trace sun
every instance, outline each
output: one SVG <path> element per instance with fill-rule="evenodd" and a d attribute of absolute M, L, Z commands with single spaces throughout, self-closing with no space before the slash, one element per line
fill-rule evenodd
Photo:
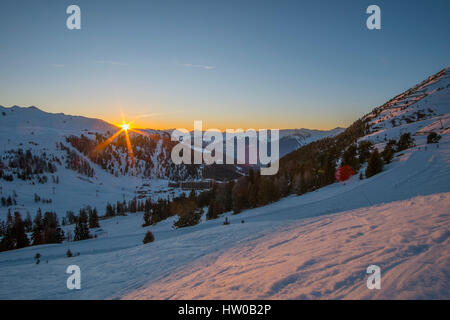
<path fill-rule="evenodd" d="M 121 126 L 122 130 L 127 131 L 130 127 L 129 123 L 123 123 Z"/>

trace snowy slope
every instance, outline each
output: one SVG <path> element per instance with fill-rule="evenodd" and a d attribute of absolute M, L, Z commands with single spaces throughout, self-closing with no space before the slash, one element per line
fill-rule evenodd
<path fill-rule="evenodd" d="M 328 137 L 333 137 L 337 135 L 345 130 L 345 128 L 338 127 L 330 130 L 319 130 L 302 128 L 300 129 L 283 129 L 279 130 L 279 137 L 278 141 L 279 145 L 279 154 L 280 158 L 289 153 L 298 149 L 303 146 L 315 141 Z M 223 141 L 225 142 L 230 141 L 225 132 L 223 134 Z M 237 159 L 237 147 L 235 147 L 234 154 L 234 159 Z M 245 147 L 246 151 L 246 156 L 248 159 L 248 146 L 246 143 Z M 191 141 L 193 141 L 195 132 L 191 131 Z M 205 147 L 211 142 L 207 141 L 203 143 L 203 147 Z M 226 150 L 225 146 L 223 152 L 226 156 Z M 259 133 L 257 130 L 256 134 L 258 137 Z M 195 149 L 192 145 L 192 150 L 196 150 Z M 237 139 L 237 141 L 242 141 L 241 139 Z"/>
<path fill-rule="evenodd" d="M 47 157 L 56 157 L 61 160 L 61 164 L 56 164 L 57 170 L 54 174 L 45 173 L 48 177 L 57 176 L 60 182 L 56 184 L 50 181 L 43 184 L 36 183 L 36 179 L 24 181 L 16 178 L 11 182 L 0 179 L 0 189 L 2 198 L 17 193 L 17 205 L 12 207 L 0 207 L 0 219 L 5 220 L 9 208 L 12 212 L 18 211 L 24 214 L 28 212 L 33 217 L 39 207 L 44 211 L 55 211 L 61 218 L 70 210 L 76 212 L 81 208 L 88 205 L 99 208 L 99 213 L 103 215 L 106 203 L 132 199 L 136 196 L 136 189 L 144 183 L 151 183 L 139 177 L 124 175 L 117 177 L 107 172 L 97 165 L 91 162 L 78 152 L 80 156 L 90 163 L 95 172 L 94 177 L 88 177 L 77 172 L 66 168 L 65 161 L 67 154 L 55 146 L 60 142 L 66 143 L 65 136 L 85 134 L 83 135 L 92 136 L 89 132 L 115 132 L 117 128 L 101 120 L 57 114 L 50 114 L 33 107 L 27 108 L 14 107 L 10 108 L 0 107 L 0 158 L 6 166 L 9 160 L 7 151 L 19 149 L 30 150 L 35 155 L 46 154 Z M 151 184 L 153 191 L 165 190 L 165 193 L 151 193 L 155 199 L 169 194 L 166 180 L 152 179 Z M 45 199 L 51 199 L 52 203 L 34 203 L 34 193 Z"/>
<path fill-rule="evenodd" d="M 68 209 L 77 212 L 83 205 L 91 205 L 103 209 L 108 201 L 118 201 L 118 190 L 128 198 L 133 196 L 135 186 L 141 183 L 137 178 L 128 177 L 116 178 L 105 172 L 96 165 L 92 165 L 96 173 L 95 177 L 89 178 L 65 168 L 65 165 L 60 165 L 54 175 L 59 177 L 59 184 L 49 183 L 36 185 L 31 181 L 25 181 L 17 179 L 12 182 L 1 181 L 2 196 L 11 195 L 14 191 L 18 194 L 17 205 L 10 210 L 23 212 L 27 211 L 33 216 L 39 206 L 44 210 L 55 211 L 63 217 Z M 26 108 L 15 107 L 9 108 L 0 107 L 0 151 L 1 159 L 6 162 L 4 153 L 9 150 L 21 148 L 25 150 L 29 149 L 35 154 L 43 154 L 54 155 L 62 159 L 66 154 L 62 151 L 56 149 L 56 143 L 64 140 L 64 136 L 73 134 L 78 135 L 83 132 L 87 135 L 92 129 L 102 132 L 117 130 L 115 127 L 101 120 L 57 114 L 49 114 L 34 107 Z M 34 203 L 34 193 L 42 197 L 52 199 L 52 204 Z M 9 208 L 0 207 L 0 218 L 4 221 Z"/>
<path fill-rule="evenodd" d="M 337 135 L 346 129 L 338 127 L 330 130 L 324 130 L 298 129 L 288 129 L 280 130 L 280 138 L 279 145 L 280 151 L 279 153 L 281 157 L 293 151 L 298 149 L 303 146 L 315 141 L 328 137 L 333 137 Z"/>
<path fill-rule="evenodd" d="M 17 193 L 17 205 L 6 207 L 0 206 L 0 219 L 5 221 L 8 211 L 13 212 L 17 211 L 21 212 L 24 218 L 27 212 L 33 217 L 38 209 L 56 212 L 61 219 L 69 210 L 77 213 L 80 208 L 89 206 L 98 208 L 100 216 L 104 214 L 106 204 L 118 201 L 133 199 L 140 188 L 144 185 L 149 185 L 147 196 L 153 199 L 165 198 L 179 195 L 183 190 L 169 188 L 168 183 L 172 176 L 166 175 L 167 169 L 170 165 L 170 154 L 162 146 L 162 132 L 151 130 L 146 130 L 146 134 L 153 134 L 152 139 L 156 139 L 156 146 L 154 151 L 151 155 L 152 167 L 149 176 L 138 175 L 130 169 L 127 174 L 123 173 L 113 175 L 91 160 L 66 141 L 67 137 L 84 135 L 95 142 L 97 132 L 107 137 L 117 132 L 118 128 L 102 120 L 70 115 L 47 113 L 35 107 L 24 108 L 16 106 L 9 108 L 0 106 L 0 169 L 5 175 L 13 174 L 15 180 L 9 181 L 0 178 L 0 197 L 7 197 Z M 54 173 L 44 172 L 39 175 L 48 177 L 48 183 L 38 183 L 38 175 L 29 180 L 21 180 L 14 174 L 15 170 L 9 167 L 9 163 L 13 157 L 9 151 L 20 149 L 24 151 L 30 150 L 33 156 L 40 156 L 47 159 L 59 159 L 52 162 L 56 169 Z M 58 146 L 62 143 L 92 167 L 94 175 L 88 176 L 66 167 L 67 153 Z M 127 151 L 117 150 L 122 160 L 122 166 L 117 169 L 126 168 L 126 162 Z M 44 199 L 51 199 L 51 203 L 35 202 L 33 198 L 35 194 Z M 58 178 L 58 183 L 54 182 L 53 178 Z M 144 167 L 141 160 L 140 166 Z"/>
<path fill-rule="evenodd" d="M 148 129 L 143 131 L 153 138 L 157 139 L 155 151 L 151 156 L 152 167 L 149 176 L 143 177 L 142 173 L 146 163 L 142 160 L 138 163 L 139 169 L 131 170 L 126 174 L 121 172 L 116 176 L 106 171 L 100 166 L 78 151 L 66 141 L 66 137 L 83 135 L 95 141 L 95 134 L 100 133 L 108 137 L 117 131 L 117 127 L 102 120 L 70 115 L 47 113 L 35 107 L 26 108 L 15 106 L 8 108 L 0 106 L 0 159 L 6 166 L 10 160 L 7 151 L 22 149 L 31 151 L 33 155 L 41 155 L 45 154 L 47 158 L 57 157 L 62 163 L 56 165 L 57 172 L 51 174 L 43 173 L 49 178 L 58 177 L 59 184 L 50 182 L 42 184 L 37 183 L 35 179 L 25 181 L 15 178 L 13 182 L 8 182 L 0 178 L 0 195 L 7 197 L 13 193 L 17 194 L 17 205 L 12 207 L 0 207 L 0 219 L 5 220 L 9 208 L 12 212 L 18 211 L 25 215 L 27 211 L 33 217 L 39 207 L 44 211 L 55 211 L 61 218 L 69 211 L 77 212 L 81 208 L 88 205 L 95 207 L 103 214 L 106 204 L 134 198 L 137 190 L 144 184 L 150 184 L 150 196 L 155 199 L 178 195 L 181 190 L 173 190 L 168 187 L 168 181 L 174 177 L 167 172 L 171 162 L 169 152 L 162 147 L 162 137 L 168 132 Z M 295 145 L 288 148 L 298 148 L 301 143 L 308 143 L 325 135 L 338 133 L 341 128 L 330 131 L 325 131 L 301 129 L 283 131 L 282 140 L 286 139 L 295 141 Z M 66 152 L 56 146 L 62 142 L 66 147 L 75 152 L 94 169 L 94 177 L 88 177 L 75 171 L 66 168 L 65 160 L 67 156 Z M 121 156 L 122 163 L 112 162 L 116 172 L 125 168 L 127 152 L 122 151 L 113 146 L 112 150 L 117 150 Z M 216 169 L 207 171 L 209 178 L 217 178 L 220 174 L 233 176 L 233 169 L 227 166 L 227 170 L 222 172 Z M 34 203 L 34 194 L 46 199 L 51 199 L 53 203 Z M 6 175 L 11 171 L 5 170 Z M 302 137 L 301 142 L 296 141 Z"/>
<path fill-rule="evenodd" d="M 419 84 L 390 100 L 367 115 L 362 119 L 369 122 L 371 132 L 364 139 L 370 140 L 375 143 L 384 141 L 387 139 L 397 139 L 403 133 L 409 132 L 413 135 L 418 134 L 426 134 L 432 131 L 439 133 L 446 133 L 450 126 L 449 116 L 450 112 L 450 68 L 446 68 L 425 80 Z"/>
<path fill-rule="evenodd" d="M 80 116 L 65 115 L 64 113 L 53 114 L 45 112 L 33 106 L 26 108 L 15 106 L 8 108 L 0 106 L 0 123 L 2 129 L 19 129 L 27 131 L 33 128 L 39 129 L 40 128 L 51 128 L 55 130 L 55 132 L 62 131 L 71 131 L 75 132 L 88 131 L 106 132 L 107 131 L 114 132 L 117 128 L 113 125 L 99 119 L 88 118 Z"/>
<path fill-rule="evenodd" d="M 0 298 L 54 298 L 58 299 L 113 298 L 168 298 L 257 297 L 271 298 L 340 297 L 420 298 L 424 297 L 449 298 L 448 285 L 449 248 L 450 168 L 450 136 L 445 136 L 439 146 L 424 150 L 425 136 L 418 140 L 418 147 L 406 151 L 385 168 L 383 172 L 369 179 L 360 180 L 355 178 L 344 185 L 337 183 L 301 196 L 292 196 L 265 207 L 245 211 L 238 216 L 228 216 L 232 224 L 224 226 L 221 219 L 205 222 L 193 227 L 177 230 L 171 229 L 172 221 L 166 221 L 147 228 L 135 227 L 142 222 L 140 214 L 101 221 L 101 227 L 107 234 L 98 238 L 69 244 L 29 247 L 0 254 Z M 377 292 L 367 292 L 364 276 L 368 263 L 381 265 L 385 288 Z M 65 270 L 70 263 L 80 265 L 82 272 L 82 289 L 78 291 L 67 291 Z M 146 229 L 151 229 L 157 239 L 153 244 L 141 244 Z M 414 278 L 424 282 L 412 282 L 403 275 L 402 281 L 396 281 L 405 270 L 414 270 Z M 68 247 L 74 252 L 81 252 L 80 256 L 68 259 L 64 255 Z M 43 257 L 40 265 L 34 264 L 33 257 L 38 251 Z M 239 277 L 239 272 L 243 272 L 238 285 L 233 279 Z M 308 282 L 306 275 L 318 281 Z M 223 281 L 212 281 L 214 275 Z M 185 290 L 184 284 L 193 290 Z M 262 289 L 256 294 L 258 285 Z"/>
<path fill-rule="evenodd" d="M 105 140 L 118 131 L 117 127 L 102 120 L 70 115 L 47 113 L 35 107 L 24 108 L 16 106 L 10 108 L 0 107 L 0 154 L 12 149 L 22 148 L 24 150 L 30 149 L 32 152 L 41 153 L 45 152 L 51 155 L 58 153 L 60 157 L 62 152 L 58 152 L 57 144 L 61 142 L 70 147 L 66 141 L 67 137 L 75 136 L 79 137 L 82 135 L 95 142 L 97 134 L 102 134 Z M 156 147 L 151 156 L 152 168 L 150 173 L 143 177 L 142 170 L 131 170 L 126 174 L 122 172 L 119 174 L 124 175 L 140 176 L 142 178 L 150 178 L 152 177 L 169 179 L 174 178 L 166 172 L 171 163 L 170 154 L 165 146 L 161 146 L 161 142 L 168 139 L 167 132 L 148 129 L 144 131 L 148 139 L 155 141 Z M 116 146 L 112 147 L 121 154 L 123 169 L 125 166 L 127 151 L 117 150 Z M 142 162 L 137 164 L 142 168 L 146 165 Z M 117 142 L 118 138 L 123 137 L 122 133 L 113 142 Z M 136 135 L 130 131 L 130 137 Z M 96 173 L 102 168 L 97 168 Z M 91 162 L 88 158 L 84 160 Z M 113 160 L 111 165 L 115 164 Z"/>
<path fill-rule="evenodd" d="M 370 298 L 392 299 L 437 298 L 450 299 L 448 270 L 450 263 L 450 144 L 449 125 L 450 109 L 449 68 L 391 100 L 364 117 L 370 124 L 370 133 L 361 140 L 369 139 L 381 150 L 388 139 L 396 138 L 408 131 L 414 136 L 416 146 L 396 154 L 392 162 L 384 167 L 383 172 L 361 181 L 356 175 L 344 184 L 336 183 L 301 196 L 290 196 L 268 206 L 244 211 L 238 215 L 224 214 L 219 220 L 203 221 L 197 226 L 175 230 L 172 226 L 175 216 L 153 226 L 142 228 L 142 213 L 100 221 L 101 230 L 95 230 L 98 238 L 77 242 L 35 246 L 0 253 L 0 299 L 21 298 L 88 299 L 130 298 L 136 299 L 157 298 Z M 117 190 L 131 198 L 139 180 L 135 177 L 117 178 L 105 172 L 97 181 L 64 185 L 63 195 L 52 204 L 62 210 L 65 203 L 100 201 L 117 195 Z M 382 290 L 371 291 L 366 288 L 366 268 L 372 264 L 380 265 L 382 274 Z M 66 288 L 66 267 L 72 264 L 80 265 L 82 273 L 82 289 L 71 291 Z M 9 130 L 1 132 L 0 139 L 11 144 L 26 143 L 32 133 L 21 130 L 11 140 Z M 39 134 L 46 138 L 41 143 L 50 148 L 57 136 L 44 128 Z M 426 134 L 431 131 L 442 134 L 440 144 L 426 144 Z M 32 197 L 33 186 L 16 185 L 20 197 Z M 146 230 L 152 230 L 156 240 L 152 244 L 141 245 Z M 35 265 L 33 258 L 37 252 L 42 255 L 41 264 Z M 68 172 L 70 182 L 80 180 L 74 172 Z M 64 254 L 69 249 L 80 256 L 68 258 Z M 9 193 L 11 184 L 2 182 L 3 192 Z M 225 215 L 231 222 L 230 226 L 222 223 Z M 101 196 L 94 195 L 99 187 Z"/>
<path fill-rule="evenodd" d="M 449 224 L 450 214 L 441 204 L 450 204 L 450 192 L 428 196 L 419 196 L 412 199 L 343 212 L 325 217 L 306 219 L 281 228 L 258 239 L 240 243 L 220 254 L 210 254 L 175 272 L 126 295 L 125 299 L 303 299 L 429 299 L 450 297 L 450 280 L 448 276 L 450 240 Z M 364 269 L 373 264 L 378 265 L 382 271 L 381 290 L 368 290 L 366 286 L 367 276 Z"/>

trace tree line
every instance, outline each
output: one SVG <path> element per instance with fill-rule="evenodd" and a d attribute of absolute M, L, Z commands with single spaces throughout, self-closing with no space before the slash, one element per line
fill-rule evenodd
<path fill-rule="evenodd" d="M 61 243 L 65 240 L 70 241 L 78 241 L 92 238 L 89 228 L 100 228 L 97 210 L 90 207 L 80 209 L 78 217 L 69 211 L 63 219 L 62 225 L 75 224 L 73 235 L 70 231 L 66 236 L 61 227 L 56 213 L 51 211 L 46 212 L 42 215 L 42 211 L 39 207 L 33 220 L 27 212 L 26 218 L 22 219 L 20 212 L 14 212 L 14 217 L 9 211 L 6 221 L 0 221 L 0 251 L 4 251 L 18 249 L 29 246 L 56 243 Z"/>
<path fill-rule="evenodd" d="M 335 182 L 335 173 L 338 165 L 349 165 L 357 172 L 366 163 L 365 177 L 369 178 L 382 171 L 384 165 L 390 163 L 395 153 L 414 146 L 414 140 L 409 133 L 402 134 L 399 140 L 388 140 L 382 153 L 375 148 L 372 142 L 364 140 L 358 143 L 359 139 L 369 132 L 367 121 L 358 120 L 343 132 L 335 137 L 327 138 L 313 142 L 287 155 L 280 160 L 280 170 L 276 176 L 262 176 L 258 170 L 250 170 L 248 175 L 226 182 L 214 184 L 212 189 L 202 192 L 197 195 L 193 192 L 188 196 L 180 196 L 169 201 L 161 200 L 149 211 L 144 214 L 144 226 L 151 225 L 175 214 L 180 216 L 174 227 L 182 227 L 197 224 L 200 220 L 203 207 L 207 207 L 206 219 L 215 219 L 225 212 L 232 211 L 234 215 L 239 213 L 243 210 L 263 206 L 276 201 L 291 194 L 300 195 L 320 188 Z"/>
<path fill-rule="evenodd" d="M 52 174 L 56 172 L 57 168 L 56 164 L 61 164 L 60 159 L 54 156 L 49 157 L 45 152 L 39 155 L 33 155 L 30 149 L 25 151 L 20 148 L 16 150 L 10 150 L 6 152 L 6 156 L 4 156 L 3 160 L 7 161 L 7 164 L 0 160 L 0 177 L 6 181 L 14 181 L 14 174 L 18 179 L 25 180 L 32 180 L 33 178 L 37 178 L 39 183 L 46 183 L 48 179 L 43 173 L 48 173 Z"/>

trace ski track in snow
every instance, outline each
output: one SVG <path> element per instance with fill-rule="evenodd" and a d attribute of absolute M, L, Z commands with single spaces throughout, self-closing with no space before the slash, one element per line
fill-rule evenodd
<path fill-rule="evenodd" d="M 181 267 L 178 271 L 125 296 L 125 299 L 314 299 L 322 298 L 327 299 L 403 299 L 450 298 L 449 274 L 450 258 L 448 254 L 450 247 L 449 214 L 450 192 L 429 196 L 420 196 L 407 200 L 310 219 L 282 228 L 259 239 L 238 245 L 220 254 L 212 254 L 189 265 Z M 380 266 L 382 275 L 381 290 L 369 290 L 366 286 L 367 277 L 366 268 L 373 264 Z"/>

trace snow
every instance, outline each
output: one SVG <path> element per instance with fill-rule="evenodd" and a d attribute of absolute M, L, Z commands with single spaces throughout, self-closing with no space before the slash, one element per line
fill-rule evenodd
<path fill-rule="evenodd" d="M 196 226 L 175 230 L 170 219 L 146 228 L 141 227 L 142 213 L 100 221 L 101 227 L 108 235 L 96 239 L 53 245 L 33 246 L 0 254 L 0 298 L 38 299 L 187 298 L 425 298 L 449 298 L 448 285 L 449 250 L 450 166 L 450 136 L 444 136 L 438 148 L 434 145 L 404 151 L 381 173 L 369 179 L 360 180 L 356 177 L 343 184 L 334 184 L 302 196 L 291 196 L 268 206 L 245 211 L 239 215 L 226 214 L 232 224 L 223 226 L 223 218 L 204 222 Z M 382 291 L 370 292 L 365 285 L 365 268 L 371 264 L 378 264 L 382 269 Z M 72 264 L 80 265 L 82 275 L 82 290 L 66 289 L 66 267 Z M 145 245 L 141 242 L 147 229 L 155 234 L 155 242 Z M 72 252 L 80 252 L 80 256 L 66 259 L 65 252 L 69 246 Z M 33 258 L 38 251 L 42 256 L 40 265 L 35 265 Z"/>
<path fill-rule="evenodd" d="M 80 135 L 93 136 L 93 132 L 114 132 L 118 129 L 102 120 L 59 114 L 52 114 L 44 112 L 34 107 L 24 108 L 17 107 L 7 108 L 0 106 L 0 159 L 6 163 L 4 156 L 7 151 L 20 149 L 31 150 L 33 154 L 39 155 L 45 153 L 49 156 L 57 156 L 61 161 L 63 165 L 57 165 L 57 170 L 53 175 L 58 176 L 59 184 L 51 183 L 39 184 L 35 181 L 15 179 L 11 182 L 0 181 L 0 196 L 8 197 L 16 191 L 18 206 L 11 207 L 11 211 L 29 212 L 32 218 L 39 207 L 44 211 L 55 211 L 61 219 L 69 210 L 77 213 L 83 207 L 89 205 L 97 208 L 102 216 L 108 202 L 114 204 L 118 201 L 134 199 L 136 192 L 143 184 L 150 184 L 150 193 L 148 194 L 153 200 L 175 196 L 185 192 L 168 188 L 168 179 L 157 179 L 145 180 L 140 177 L 128 175 L 115 176 L 105 171 L 98 165 L 89 161 L 90 165 L 95 171 L 95 177 L 86 177 L 74 171 L 65 168 L 65 162 L 66 152 L 55 147 L 59 141 L 70 147 L 70 144 L 66 143 L 65 137 L 72 135 Z M 152 156 L 156 171 L 161 170 L 161 164 L 158 160 L 161 150 L 161 140 L 156 151 Z M 52 199 L 52 204 L 34 203 L 34 193 L 43 198 Z M 0 219 L 5 220 L 8 212 L 8 208 L 0 207 Z M 84 159 L 89 160 L 74 148 L 70 148 Z M 53 174 L 45 173 L 50 179 Z M 3 111 L 7 115 L 2 115 Z"/>
<path fill-rule="evenodd" d="M 336 183 L 301 196 L 290 196 L 267 206 L 244 211 L 238 215 L 226 213 L 216 220 L 206 220 L 204 216 L 198 225 L 174 230 L 175 216 L 143 229 L 142 212 L 100 221 L 100 228 L 91 231 L 99 236 L 90 240 L 35 246 L 0 253 L 0 299 L 254 299 L 450 299 L 450 239 L 450 144 L 449 125 L 450 109 L 449 68 L 432 77 L 390 101 L 376 111 L 366 116 L 372 125 L 372 132 L 360 140 L 371 140 L 381 151 L 388 139 L 396 139 L 405 132 L 411 132 L 417 146 L 396 154 L 392 162 L 384 167 L 382 172 L 368 179 L 360 180 L 357 175 L 343 183 Z M 96 173 L 95 177 L 87 179 L 62 166 L 58 167 L 59 184 L 34 185 L 17 179 L 12 182 L 1 181 L 2 195 L 10 195 L 15 189 L 19 208 L 33 215 L 39 206 L 43 211 L 54 210 L 62 217 L 67 209 L 77 212 L 83 205 L 97 206 L 101 215 L 107 202 L 130 199 L 146 184 L 150 184 L 151 198 L 165 197 L 172 192 L 167 186 L 167 180 L 151 178 L 147 181 L 131 176 L 113 176 L 92 163 Z M 19 147 L 61 156 L 54 144 L 70 134 L 89 134 L 90 129 L 107 130 L 110 125 L 98 120 L 59 114 L 51 117 L 36 108 L 0 108 L 0 153 Z M 82 290 L 67 290 L 65 268 L 74 264 L 81 267 Z M 366 286 L 366 268 L 373 264 L 381 267 L 381 290 L 369 290 Z M 434 111 L 423 118 L 409 123 L 401 118 L 429 108 Z M 442 135 L 439 144 L 426 144 L 426 136 L 431 130 Z M 33 193 L 54 200 L 51 204 L 33 203 Z M 143 245 L 142 241 L 148 229 L 155 235 L 155 242 Z M 5 219 L 7 209 L 0 206 L 0 218 Z M 37 252 L 42 256 L 40 265 L 33 261 Z M 78 256 L 66 258 L 68 248 Z M 74 229 L 72 225 L 63 227 L 66 232 Z M 226 216 L 232 224 L 222 225 Z M 395 127 L 391 122 L 394 118 L 398 122 Z"/>
<path fill-rule="evenodd" d="M 55 132 L 66 131 L 74 131 L 78 132 L 83 131 L 91 131 L 104 132 L 108 131 L 112 132 L 116 131 L 117 127 L 99 119 L 88 118 L 79 116 L 66 115 L 62 113 L 54 114 L 45 112 L 33 106 L 26 108 L 15 106 L 8 108 L 0 106 L 0 118 L 1 128 L 4 130 L 10 128 L 21 128 L 25 131 L 33 129 L 39 130 L 43 128 L 53 128 Z"/>
<path fill-rule="evenodd" d="M 16 106 L 9 108 L 0 106 L 0 159 L 7 164 L 8 160 L 4 158 L 6 151 L 20 149 L 31 150 L 33 154 L 39 155 L 45 153 L 49 156 L 57 156 L 61 161 L 63 165 L 57 165 L 57 171 L 52 175 L 59 178 L 59 184 L 51 183 L 39 184 L 18 179 L 8 183 L 1 180 L 0 189 L 1 196 L 7 197 L 16 191 L 18 205 L 10 208 L 12 212 L 19 211 L 24 215 L 28 212 L 32 218 L 40 207 L 43 212 L 54 211 L 61 219 L 69 210 L 77 213 L 83 207 L 89 205 L 98 209 L 100 215 L 103 215 L 107 203 L 133 199 L 143 184 L 150 184 L 147 195 L 154 199 L 173 197 L 185 192 L 179 189 L 168 188 L 169 177 L 155 178 L 162 175 L 167 165 L 164 161 L 170 157 L 162 147 L 162 140 L 158 141 L 156 149 L 151 158 L 154 167 L 152 171 L 153 178 L 144 180 L 140 177 L 128 174 L 117 177 L 105 171 L 98 165 L 92 162 L 65 141 L 65 137 L 73 135 L 78 136 L 83 134 L 94 140 L 96 132 L 104 133 L 108 131 L 112 134 L 117 131 L 116 127 L 102 120 L 62 114 L 47 113 L 35 107 L 24 108 Z M 82 158 L 89 162 L 95 172 L 95 176 L 89 178 L 71 170 L 65 169 L 65 162 L 66 152 L 55 147 L 59 142 L 63 143 Z M 282 136 L 286 138 L 295 136 L 296 138 L 303 137 L 301 143 L 296 140 L 294 149 L 304 144 L 329 135 L 334 135 L 342 131 L 342 127 L 327 131 L 303 129 L 282 130 Z M 51 199 L 52 203 L 34 203 L 34 193 L 42 198 Z M 8 208 L 0 207 L 0 219 L 5 220 L 8 213 Z M 146 129 L 147 133 L 163 134 L 161 131 Z M 294 150 L 290 147 L 285 152 Z M 122 167 L 126 162 L 123 157 Z M 45 174 L 51 179 L 51 174 Z"/>
<path fill-rule="evenodd" d="M 442 130 L 448 129 L 448 124 L 447 119 L 450 112 L 450 68 L 446 68 L 441 71 L 437 75 L 433 76 L 386 103 L 363 118 L 370 120 L 373 132 L 363 138 L 377 142 L 387 139 L 397 139 L 403 133 L 408 132 L 422 134 L 430 129 L 434 129 L 438 134 Z M 418 112 L 423 114 L 422 119 L 417 119 Z M 409 118 L 416 121 L 408 123 L 405 118 Z M 391 123 L 394 119 L 396 123 L 396 127 Z M 444 127 L 439 126 L 441 121 Z"/>
<path fill-rule="evenodd" d="M 258 239 L 242 242 L 219 254 L 213 253 L 147 285 L 124 296 L 125 299 L 296 299 L 419 299 L 448 298 L 450 294 L 450 280 L 447 273 L 450 266 L 448 251 L 450 243 L 449 218 L 450 192 L 428 196 L 419 196 L 412 199 L 343 212 L 324 217 L 308 219 L 281 228 Z M 366 286 L 367 277 L 366 268 L 374 263 L 381 268 L 381 290 L 369 290 Z"/>

